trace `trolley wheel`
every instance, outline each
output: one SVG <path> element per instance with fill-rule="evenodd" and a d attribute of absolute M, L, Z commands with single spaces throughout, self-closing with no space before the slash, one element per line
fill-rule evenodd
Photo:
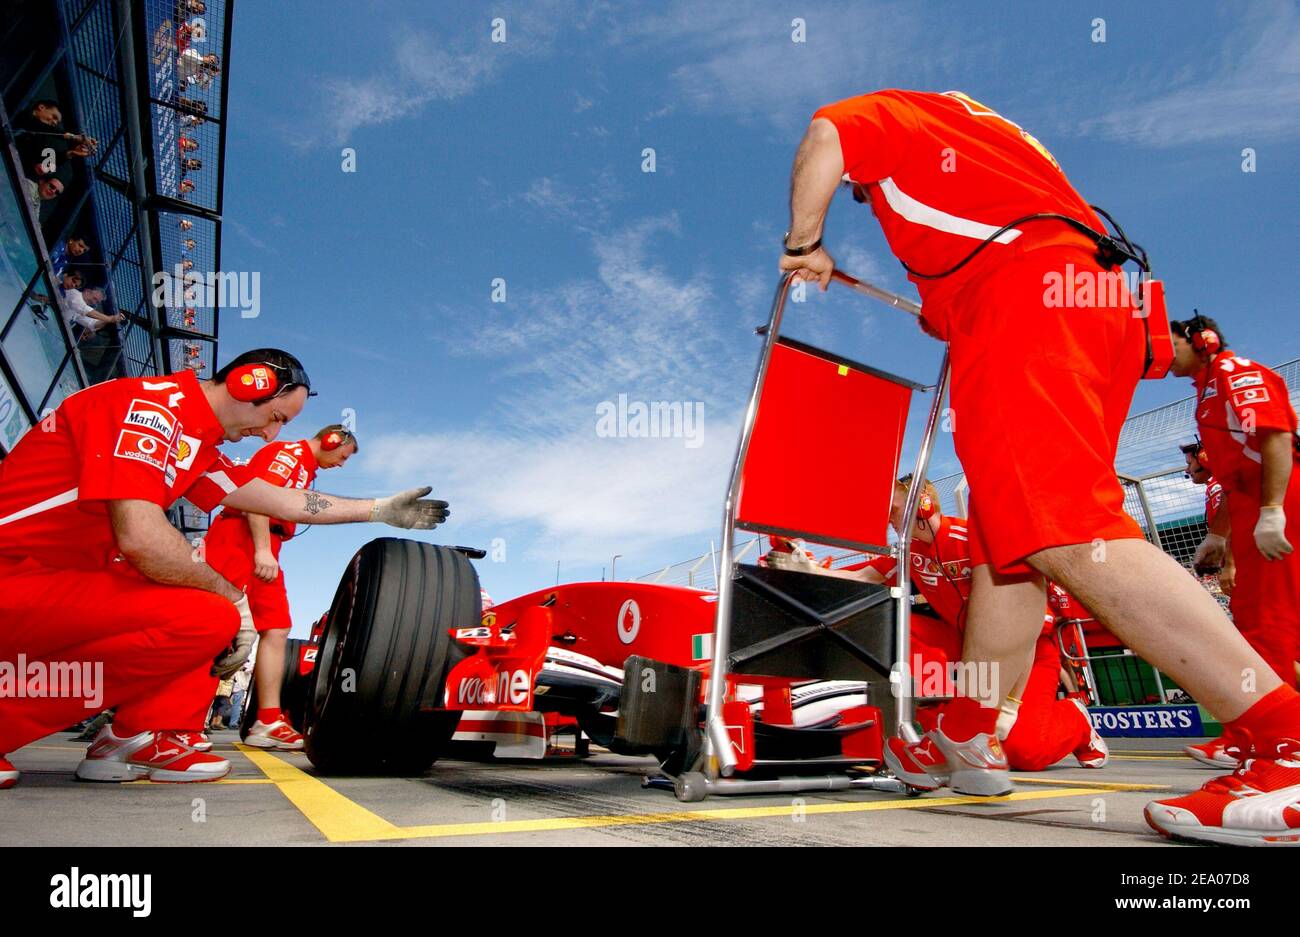
<path fill-rule="evenodd" d="M 676 798 L 682 802 L 692 803 L 703 801 L 707 796 L 707 780 L 703 773 L 691 771 L 674 778 L 674 789 Z"/>
<path fill-rule="evenodd" d="M 927 789 L 904 784 L 906 797 L 913 798 L 918 797 L 927 792 Z"/>

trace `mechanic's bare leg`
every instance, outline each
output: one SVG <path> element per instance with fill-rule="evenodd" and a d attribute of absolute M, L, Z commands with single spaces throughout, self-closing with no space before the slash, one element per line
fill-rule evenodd
<path fill-rule="evenodd" d="M 954 699 L 942 708 L 936 727 L 915 744 L 896 738 L 887 740 L 884 759 L 895 775 L 913 788 L 925 790 L 948 784 L 957 793 L 984 796 L 1004 795 L 1012 790 L 1006 758 L 994 734 L 1001 703 L 1031 663 L 1035 641 L 1042 628 L 1046 606 L 1045 582 L 1038 576 L 1009 578 L 996 574 L 987 563 L 974 568 L 961 664 L 963 681 Z"/>
<path fill-rule="evenodd" d="M 1029 556 L 1027 562 L 1075 595 L 1094 616 L 1143 659 L 1170 675 L 1222 722 L 1235 720 L 1282 682 L 1233 626 L 1214 599 L 1174 559 L 1143 539 L 1128 539 L 1050 548 Z"/>
<path fill-rule="evenodd" d="M 1046 585 L 1041 577 L 1007 577 L 996 573 L 989 564 L 976 566 L 972 573 L 972 587 L 962 657 L 963 662 L 975 662 L 986 669 L 988 685 L 992 692 L 991 697 L 978 700 L 982 708 L 997 709 L 1022 677 L 1026 676 L 1033 659 L 1034 644 L 1042 629 L 1046 604 Z"/>
<path fill-rule="evenodd" d="M 288 717 L 281 709 L 282 680 L 289 628 L 261 631 L 254 674 L 258 698 L 258 714 L 245 740 L 246 744 L 256 747 L 292 751 L 301 750 L 304 746 L 303 736 L 289 723 Z M 270 710 L 275 710 L 276 716 L 269 715 Z M 264 713 L 270 722 L 263 720 Z"/>
<path fill-rule="evenodd" d="M 260 633 L 254 672 L 258 697 L 259 709 L 281 708 L 282 677 L 289 629 L 271 629 Z"/>

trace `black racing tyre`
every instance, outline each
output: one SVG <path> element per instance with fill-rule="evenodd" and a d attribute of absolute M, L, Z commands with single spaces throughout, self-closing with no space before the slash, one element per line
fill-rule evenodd
<path fill-rule="evenodd" d="M 286 644 L 284 665 L 282 671 L 281 694 L 281 709 L 295 728 L 301 729 L 310 685 L 310 677 L 299 674 L 298 661 L 302 647 L 312 642 L 301 639 L 288 639 Z M 244 711 L 240 723 L 240 739 L 246 740 L 250 729 L 257 718 L 258 698 L 255 677 L 250 682 L 245 697 Z"/>
<path fill-rule="evenodd" d="M 397 538 L 379 538 L 362 547 L 351 561 L 336 592 L 318 648 L 316 664 L 306 702 L 303 728 L 308 758 L 320 772 L 332 774 L 422 774 L 442 754 L 460 718 L 460 712 L 430 711 L 442 702 L 447 671 L 459 656 L 447 631 L 479 624 L 481 601 L 477 573 L 463 554 L 448 548 Z"/>

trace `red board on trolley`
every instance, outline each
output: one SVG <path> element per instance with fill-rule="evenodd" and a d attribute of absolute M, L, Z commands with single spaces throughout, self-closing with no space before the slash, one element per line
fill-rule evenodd
<path fill-rule="evenodd" d="M 748 530 L 802 537 L 821 543 L 870 550 L 885 547 L 892 496 L 912 392 L 923 386 L 787 338 L 775 342 L 759 401 L 755 425 L 742 469 L 736 524 Z"/>

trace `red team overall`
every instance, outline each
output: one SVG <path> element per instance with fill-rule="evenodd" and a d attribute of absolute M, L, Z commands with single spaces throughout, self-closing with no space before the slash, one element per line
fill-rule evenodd
<path fill-rule="evenodd" d="M 292 622 L 283 571 L 278 560 L 283 544 L 295 536 L 295 523 L 228 508 L 215 517 L 205 541 L 205 560 L 235 585 L 245 589 L 259 639 L 254 675 L 259 709 L 245 741 L 253 747 L 300 750 L 305 742 L 279 707 L 286 641 Z M 260 449 L 244 471 L 278 488 L 311 489 L 318 469 L 340 468 L 357 450 L 356 437 L 341 425 L 333 425 L 320 430 L 313 439 L 273 443 Z"/>
<path fill-rule="evenodd" d="M 1224 347 L 1214 320 L 1199 318 L 1175 325 L 1177 357 L 1174 372 L 1192 377 L 1197 391 L 1196 423 L 1209 461 L 1226 494 L 1232 532 L 1231 551 L 1237 574 L 1230 605 L 1237 628 L 1284 683 L 1296 686 L 1295 662 L 1300 654 L 1300 556 L 1293 551 L 1293 544 L 1300 541 L 1300 475 L 1296 442 L 1297 419 L 1286 384 L 1277 373 Z"/>
<path fill-rule="evenodd" d="M 420 500 L 429 489 L 417 489 L 374 501 L 292 492 L 249 478 L 217 450 L 219 445 L 255 435 L 272 441 L 282 425 L 299 413 L 309 393 L 308 378 L 295 358 L 272 348 L 241 354 L 207 382 L 187 370 L 166 377 L 117 379 L 77 392 L 23 437 L 0 466 L 0 659 L 25 674 L 78 673 L 83 679 L 54 689 L 47 680 L 25 692 L 0 695 L 0 788 L 12 786 L 19 776 L 5 755 L 102 709 L 117 707 L 115 722 L 101 729 L 75 773 L 87 780 L 204 781 L 222 777 L 231 769 L 228 760 L 197 750 L 193 744 L 215 691 L 218 674 L 232 674 L 247 658 L 254 637 L 247 597 L 203 561 L 163 512 L 182 496 L 205 512 L 220 504 L 316 524 L 378 521 L 401 527 L 431 528 L 446 517 L 446 502 Z"/>
<path fill-rule="evenodd" d="M 924 687 L 932 683 L 928 676 L 937 669 L 947 675 L 949 662 L 959 662 L 971 587 L 970 530 L 965 518 L 942 515 L 935 486 L 926 481 L 920 498 L 910 546 L 911 582 L 936 616 L 913 614 L 911 621 L 911 659 L 907 663 L 913 680 Z M 999 737 L 1005 741 L 1011 768 L 1027 771 L 1040 771 L 1072 753 L 1085 768 L 1104 767 L 1109 756 L 1105 743 L 1094 730 L 1085 710 L 1076 700 L 1056 700 L 1060 666 L 1059 653 L 1050 637 L 1043 637 L 1036 647 L 1035 669 L 1012 691 L 1013 704 L 1005 705 L 999 721 Z M 768 553 L 768 565 L 884 585 L 897 583 L 897 559 L 889 554 L 862 563 L 829 570 L 808 561 L 805 554 Z M 902 520 L 911 480 L 909 476 L 897 481 L 891 505 L 890 523 L 901 536 L 907 527 Z M 917 719 L 926 729 L 934 727 L 935 713 L 927 706 L 917 711 Z M 1057 617 L 1051 613 L 1044 615 L 1044 635 L 1050 634 Z M 951 677 L 946 677 L 938 694 L 950 694 Z M 1050 655 L 1053 662 L 1049 672 L 1045 663 Z"/>
<path fill-rule="evenodd" d="M 996 795 L 1013 789 L 995 733 L 1001 702 L 1022 676 L 1041 625 L 1048 578 L 1061 584 L 1129 647 L 1176 679 L 1213 713 L 1253 739 L 1255 759 L 1240 774 L 1188 797 L 1151 803 L 1147 822 L 1165 835 L 1204 840 L 1300 842 L 1300 812 L 1284 796 L 1255 801 L 1255 796 L 1294 789 L 1300 800 L 1300 695 L 1269 672 L 1247 687 L 1241 673 L 1266 669 L 1208 593 L 1172 558 L 1147 541 L 1126 512 L 1114 465 L 1120 430 L 1145 367 L 1147 335 L 1142 314 L 1120 282 L 1100 219 L 1068 182 L 1053 156 L 1023 128 L 963 94 L 887 90 L 830 104 L 816 113 L 795 157 L 791 185 L 791 223 L 780 268 L 828 287 L 835 261 L 821 245 L 829 203 L 843 178 L 867 204 L 922 297 L 924 326 L 950 344 L 955 447 L 970 485 L 973 575 L 963 660 L 989 666 L 996 686 L 992 698 L 957 698 L 943 710 L 938 727 L 912 746 L 891 739 L 885 757 L 894 772 L 918 788 L 949 785 L 958 793 Z"/>

